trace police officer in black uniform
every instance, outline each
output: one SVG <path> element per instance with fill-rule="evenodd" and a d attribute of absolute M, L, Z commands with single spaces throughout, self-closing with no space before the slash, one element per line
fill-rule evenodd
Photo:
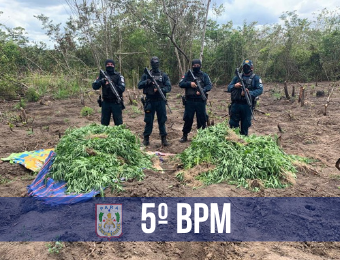
<path fill-rule="evenodd" d="M 231 128 L 238 128 L 241 121 L 241 129 L 240 134 L 248 136 L 248 130 L 251 125 L 252 114 L 251 112 L 254 108 L 255 102 L 255 98 L 259 96 L 263 93 L 263 86 L 261 78 L 253 72 L 253 62 L 247 59 L 243 61 L 242 66 L 243 71 L 242 74 L 242 79 L 245 85 L 247 93 L 249 93 L 254 107 L 250 108 L 245 97 L 245 94 L 242 90 L 242 85 L 237 76 L 234 77 L 228 86 L 227 92 L 231 93 L 231 97 L 230 118 L 229 124 Z"/>
<path fill-rule="evenodd" d="M 184 121 L 183 131 L 183 135 L 179 142 L 187 142 L 187 137 L 189 132 L 191 131 L 195 113 L 196 113 L 197 123 L 197 128 L 205 128 L 207 122 L 206 103 L 207 102 L 203 100 L 195 82 L 190 72 L 187 72 L 180 82 L 178 86 L 185 89 L 185 110 L 183 119 Z M 192 68 L 194 76 L 199 80 L 205 94 L 212 89 L 212 85 L 209 77 L 207 73 L 201 71 L 201 61 L 198 59 L 192 59 Z"/>
<path fill-rule="evenodd" d="M 102 74 L 100 73 L 99 77 L 92 84 L 93 89 L 97 90 L 102 86 L 102 95 L 103 101 L 99 100 L 99 102 L 102 108 L 101 113 L 101 124 L 108 126 L 110 122 L 111 113 L 113 116 L 114 124 L 119 125 L 123 124 L 122 113 L 122 109 L 124 109 L 123 103 L 118 103 L 117 97 L 113 92 L 108 82 Z M 125 90 L 125 86 L 124 77 L 117 72 L 115 72 L 115 62 L 111 59 L 107 59 L 105 62 L 106 72 L 115 86 L 118 93 L 122 99 L 122 94 Z"/>
<path fill-rule="evenodd" d="M 145 115 L 144 122 L 146 123 L 144 132 L 143 134 L 144 138 L 143 143 L 145 146 L 149 145 L 149 137 L 152 132 L 155 113 L 157 113 L 157 117 L 162 146 L 167 146 L 169 145 L 166 138 L 167 134 L 165 124 L 167 120 L 166 107 L 166 102 L 162 98 L 154 84 L 152 80 L 144 73 L 138 85 L 138 89 L 143 89 L 143 92 L 146 96 L 144 107 Z M 160 87 L 165 96 L 171 91 L 171 84 L 169 78 L 166 73 L 162 72 L 159 68 L 159 57 L 152 57 L 150 63 L 152 68 L 150 71 L 151 74 Z"/>

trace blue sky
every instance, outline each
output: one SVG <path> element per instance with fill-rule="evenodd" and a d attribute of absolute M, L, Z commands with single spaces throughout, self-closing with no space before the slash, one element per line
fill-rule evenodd
<path fill-rule="evenodd" d="M 233 0 L 211 0 L 211 5 L 223 3 L 225 10 L 222 16 L 216 17 L 212 12 L 208 13 L 210 18 L 220 23 L 225 23 L 232 20 L 234 25 L 241 25 L 244 20 L 251 22 L 256 21 L 260 24 L 270 24 L 277 23 L 281 14 L 286 11 L 292 11 L 296 10 L 299 16 L 303 18 L 312 18 L 314 12 L 318 12 L 325 8 L 331 10 L 340 6 L 339 0 L 247 0 L 239 1 Z M 69 7 L 65 0 L 0 0 L 0 11 L 4 13 L 0 15 L 0 23 L 11 28 L 18 26 L 25 28 L 28 38 L 37 42 L 42 41 L 48 43 L 48 37 L 45 35 L 40 21 L 33 16 L 43 14 L 53 20 L 54 23 L 64 23 L 71 14 Z"/>

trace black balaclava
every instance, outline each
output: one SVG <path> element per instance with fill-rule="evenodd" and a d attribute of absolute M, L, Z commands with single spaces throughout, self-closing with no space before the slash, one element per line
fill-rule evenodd
<path fill-rule="evenodd" d="M 113 67 L 111 66 L 107 66 L 108 63 L 113 63 L 113 65 L 115 65 L 115 62 L 111 59 L 107 59 L 105 62 L 105 64 L 106 70 L 109 75 L 113 75 L 114 73 L 114 66 Z"/>
<path fill-rule="evenodd" d="M 253 64 L 252 60 L 251 60 L 245 59 L 247 60 L 244 60 L 242 65 L 243 67 L 243 71 L 245 75 L 248 75 L 252 72 L 253 68 Z"/>
<path fill-rule="evenodd" d="M 192 62 L 192 66 L 196 64 L 199 64 L 200 66 L 200 67 L 193 67 L 193 72 L 195 73 L 199 73 L 201 68 L 201 64 L 201 60 L 199 59 L 193 59 Z"/>
<path fill-rule="evenodd" d="M 249 65 L 245 65 L 244 64 L 243 69 L 244 74 L 248 75 L 249 74 L 250 74 L 252 70 L 250 66 Z"/>
<path fill-rule="evenodd" d="M 159 71 L 159 58 L 155 56 L 151 58 L 150 62 L 151 68 L 152 66 L 152 71 L 158 73 Z"/>

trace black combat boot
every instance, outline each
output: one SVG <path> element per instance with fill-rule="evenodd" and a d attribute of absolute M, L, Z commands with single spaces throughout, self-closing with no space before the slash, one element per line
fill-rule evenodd
<path fill-rule="evenodd" d="M 181 139 L 180 140 L 181 143 L 183 143 L 187 141 L 188 141 L 187 136 L 188 134 L 187 133 L 183 133 L 183 135 Z"/>
<path fill-rule="evenodd" d="M 143 145 L 148 146 L 150 144 L 149 140 L 149 136 L 144 136 Z"/>
<path fill-rule="evenodd" d="M 166 136 L 161 136 L 162 147 L 163 146 L 168 146 L 169 144 L 167 141 Z"/>

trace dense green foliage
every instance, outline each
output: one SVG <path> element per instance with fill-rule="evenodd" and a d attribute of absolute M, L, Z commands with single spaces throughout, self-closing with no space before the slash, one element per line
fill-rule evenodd
<path fill-rule="evenodd" d="M 290 155 L 281 150 L 272 137 L 268 136 L 259 136 L 253 135 L 245 137 L 239 135 L 229 128 L 226 122 L 224 122 L 199 131 L 188 148 L 179 155 L 179 156 L 186 170 L 202 163 L 207 163 L 215 166 L 215 168 L 206 172 L 200 174 L 198 178 L 207 184 L 218 183 L 225 181 L 235 184 L 247 187 L 248 183 L 247 180 L 262 180 L 264 187 L 277 188 L 285 187 L 289 183 L 287 179 L 294 177 L 297 170 L 292 162 L 303 159 L 296 156 Z"/>
<path fill-rule="evenodd" d="M 63 24 L 53 24 L 52 20 L 43 15 L 37 16 L 54 46 L 49 48 L 43 43 L 32 43 L 26 38 L 24 28 L 10 28 L 0 24 L 0 96 L 9 99 L 25 94 L 27 87 L 34 88 L 39 95 L 51 94 L 59 99 L 78 94 L 91 87 L 90 83 L 98 76 L 98 68 L 103 67 L 105 58 L 113 58 L 116 62 L 116 68 L 125 76 L 127 88 L 136 86 L 145 66 L 149 66 L 150 57 L 156 55 L 161 59 L 161 68 L 169 74 L 172 84 L 177 84 L 182 75 L 188 68 L 191 59 L 199 57 L 204 45 L 203 70 L 209 73 L 213 83 L 226 84 L 231 81 L 235 69 L 244 58 L 253 59 L 255 66 L 255 72 L 260 75 L 264 82 L 339 80 L 340 76 L 340 13 L 338 8 L 333 11 L 323 10 L 315 14 L 313 20 L 301 18 L 294 12 L 283 13 L 278 24 L 258 25 L 256 21 L 246 21 L 240 26 L 235 26 L 232 21 L 220 25 L 213 19 L 205 21 L 206 7 L 202 1 L 169 0 L 155 1 L 138 1 L 134 0 L 104 1 L 93 0 L 75 4 L 78 1 L 67 1 L 73 15 Z M 220 15 L 223 8 L 215 6 L 208 12 Z"/>
<path fill-rule="evenodd" d="M 149 156 L 142 152 L 140 149 L 139 139 L 123 126 L 109 127 L 101 125 L 92 124 L 84 127 L 74 129 L 70 128 L 61 139 L 57 145 L 55 152 L 56 156 L 49 175 L 56 180 L 63 180 L 67 182 L 68 192 L 75 192 L 77 193 L 88 192 L 94 189 L 102 191 L 102 189 L 110 186 L 116 189 L 121 189 L 120 178 L 141 180 L 144 177 L 143 168 L 151 168 L 152 164 Z"/>

